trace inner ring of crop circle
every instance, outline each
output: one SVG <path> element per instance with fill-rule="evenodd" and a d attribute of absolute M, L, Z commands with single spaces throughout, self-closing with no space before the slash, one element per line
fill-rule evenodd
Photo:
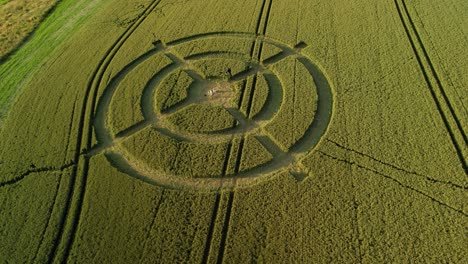
<path fill-rule="evenodd" d="M 166 126 L 164 122 L 158 122 L 156 126 L 164 129 L 179 139 L 186 141 L 188 141 L 187 134 L 190 138 L 190 141 L 198 142 L 199 143 L 206 142 L 207 137 L 219 139 L 220 142 L 226 142 L 231 140 L 233 136 L 240 136 L 252 133 L 256 133 L 259 129 L 258 127 L 250 126 L 250 127 L 243 124 L 237 124 L 233 127 L 215 131 L 211 131 L 207 133 L 187 131 L 183 129 L 177 130 L 170 126 Z M 280 84 L 279 89 L 283 90 L 284 86 L 280 79 L 275 72 L 265 68 L 259 62 L 253 61 L 248 62 L 247 56 L 241 56 L 241 54 L 227 52 L 222 54 L 203 54 L 201 55 L 195 54 L 199 61 L 214 59 L 228 59 L 243 62 L 254 67 L 263 68 L 256 74 L 261 74 L 264 79 L 274 78 L 276 82 Z M 151 84 L 155 86 L 154 93 L 148 98 L 152 98 L 151 105 L 153 106 L 157 105 L 154 101 L 156 100 L 156 96 L 160 91 L 163 81 L 171 75 L 175 74 L 174 70 L 159 77 L 160 81 L 156 84 Z M 161 119 L 162 114 L 160 107 L 154 107 L 151 116 L 147 115 L 146 114 L 145 119 Z M 282 91 L 280 94 L 271 93 L 272 89 L 269 82 L 267 82 L 268 90 L 269 94 L 283 98 L 284 94 Z M 268 78 L 264 77 L 265 71 L 273 75 Z M 265 109 L 267 103 L 265 102 L 261 107 L 260 112 Z M 273 113 L 265 120 L 270 120 L 270 122 L 274 115 Z M 245 81 L 250 76 L 248 76 L 236 82 Z M 255 124 L 256 120 L 254 115 L 251 119 Z M 278 105 L 275 110 L 279 111 L 280 104 Z M 160 74 L 158 71 L 152 78 Z M 236 57 L 227 57 L 230 55 L 234 55 Z M 239 109 L 238 105 L 234 108 Z M 178 128 L 176 124 L 173 125 Z"/>

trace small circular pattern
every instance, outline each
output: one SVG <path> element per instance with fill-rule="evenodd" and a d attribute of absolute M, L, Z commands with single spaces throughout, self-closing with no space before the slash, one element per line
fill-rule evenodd
<path fill-rule="evenodd" d="M 279 172 L 289 169 L 296 164 L 316 146 L 326 131 L 331 119 L 333 98 L 330 85 L 320 68 L 309 58 L 300 52 L 307 44 L 300 43 L 293 47 L 263 36 L 247 33 L 217 32 L 197 35 L 166 43 L 159 41 L 153 43 L 154 47 L 121 70 L 104 89 L 98 103 L 95 115 L 94 129 L 98 143 L 89 154 L 93 155 L 103 152 L 110 163 L 119 170 L 135 178 L 160 186 L 181 189 L 193 189 L 218 190 L 229 188 L 248 186 L 271 178 Z M 235 142 L 241 140 L 242 144 L 249 143 L 246 137 L 255 138 L 271 156 L 269 160 L 245 170 L 235 170 L 229 173 L 225 169 L 199 177 L 189 177 L 182 175 L 176 175 L 147 161 L 139 152 L 124 147 L 121 143 L 146 129 L 154 131 L 148 136 L 156 134 L 171 141 L 147 141 L 157 145 L 186 143 L 190 146 L 223 144 L 230 147 L 225 159 L 226 167 Z M 311 89 L 316 89 L 317 105 L 313 120 L 304 120 L 309 124 L 303 135 L 286 150 L 264 129 L 281 111 L 286 87 L 282 83 L 281 78 L 272 69 L 275 64 L 292 57 L 312 78 Z M 111 109 L 110 105 L 113 100 L 125 100 L 125 98 L 115 98 L 116 92 L 120 87 L 123 79 L 132 73 L 138 65 L 159 54 L 164 54 L 171 62 L 152 76 L 147 82 L 141 96 L 140 107 L 143 120 L 114 135 L 108 119 Z M 176 50 L 195 41 L 206 40 L 214 41 L 227 38 L 232 39 L 249 40 L 260 45 L 268 45 L 277 48 L 279 52 L 261 61 L 253 58 L 248 54 L 217 50 L 180 57 Z M 264 81 L 267 85 L 266 97 L 255 113 L 251 113 L 251 101 L 245 109 L 241 109 L 242 100 L 249 97 L 245 94 L 247 80 L 254 77 L 257 82 Z M 200 69 L 197 65 L 207 61 L 224 64 L 225 71 L 214 73 L 208 69 Z M 165 81 L 173 84 L 177 93 L 170 98 L 157 99 L 166 87 Z M 204 160 L 205 156 L 192 157 L 192 161 L 211 164 L 209 160 Z M 191 117 L 191 113 L 197 113 L 201 118 L 197 119 L 195 114 Z M 257 89 L 254 81 L 250 89 Z M 163 150 L 166 146 L 156 146 Z M 286 131 L 292 128 L 280 128 Z M 211 149 L 204 148 L 205 153 Z"/>

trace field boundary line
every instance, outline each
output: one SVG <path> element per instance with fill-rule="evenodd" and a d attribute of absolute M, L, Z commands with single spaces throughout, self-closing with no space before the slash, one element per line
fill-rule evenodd
<path fill-rule="evenodd" d="M 0 188 L 3 187 L 17 184 L 32 174 L 37 173 L 48 172 L 57 173 L 61 172 L 66 169 L 76 165 L 76 164 L 72 162 L 61 166 L 62 167 L 46 167 L 31 169 L 29 169 L 22 173 L 18 176 L 10 180 L 4 181 L 5 182 L 0 182 Z"/>
<path fill-rule="evenodd" d="M 468 214 L 462 210 L 450 205 L 443 202 L 429 195 L 424 192 L 403 183 L 397 179 L 371 168 L 369 168 L 356 162 L 337 157 L 320 150 L 316 151 L 322 156 L 343 163 L 353 166 L 353 165 L 361 169 L 371 172 L 375 175 L 381 176 L 382 177 L 395 183 L 401 187 L 417 193 L 428 198 L 434 202 L 442 206 L 452 210 L 468 218 Z"/>
<path fill-rule="evenodd" d="M 399 171 L 409 175 L 413 175 L 425 180 L 431 183 L 435 183 L 439 184 L 448 185 L 452 187 L 452 188 L 463 189 L 468 190 L 468 186 L 463 186 L 459 184 L 451 182 L 452 181 L 444 181 L 433 178 L 427 175 L 424 175 L 415 171 L 411 171 L 407 169 L 399 167 L 395 165 L 378 159 L 373 157 L 368 154 L 352 149 L 330 139 L 326 139 L 326 141 L 331 143 L 337 147 L 346 151 L 354 153 L 358 155 L 374 161 L 382 165 L 390 168 L 391 169 Z"/>
<path fill-rule="evenodd" d="M 403 26 L 408 39 L 411 45 L 413 51 L 416 57 L 426 83 L 428 86 L 432 97 L 436 105 L 436 107 L 449 134 L 449 136 L 456 151 L 456 153 L 460 161 L 465 174 L 468 174 L 468 166 L 463 153 L 463 149 L 462 145 L 458 141 L 456 135 L 452 128 L 440 101 L 435 90 L 425 66 L 421 54 L 419 54 L 416 42 L 413 38 L 410 29 L 408 25 L 405 21 L 403 13 L 404 12 L 397 0 L 394 0 L 395 5 L 398 12 L 399 17 Z M 465 141 L 465 149 L 466 147 L 466 135 L 464 135 L 462 130 L 458 130 L 462 135 L 462 136 Z M 457 119 L 457 117 L 452 115 L 452 117 L 457 125 L 458 126 L 459 122 Z M 421 42 L 419 42 L 421 50 L 425 50 Z M 413 23 L 408 13 L 406 13 L 410 22 Z M 442 93 L 443 88 L 439 87 L 440 92 Z M 414 25 L 413 26 L 413 30 L 416 31 Z M 444 104 L 448 104 L 446 100 Z M 403 2 L 404 4 L 404 0 L 400 0 Z M 430 64 L 430 61 L 426 63 Z M 437 78 L 434 75 L 433 78 Z M 429 59 L 425 58 L 427 60 Z"/>

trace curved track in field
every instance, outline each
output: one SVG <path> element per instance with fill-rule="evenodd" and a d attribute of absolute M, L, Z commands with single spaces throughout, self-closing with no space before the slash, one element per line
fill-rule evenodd
<path fill-rule="evenodd" d="M 86 89 L 81 108 L 81 113 L 79 119 L 78 133 L 77 142 L 75 148 L 74 163 L 77 165 L 73 168 L 69 186 L 67 190 L 67 199 L 57 228 L 58 232 L 56 237 L 53 240 L 53 246 L 48 255 L 48 262 L 51 263 L 57 262 L 62 263 L 66 262 L 72 248 L 77 230 L 80 221 L 83 202 L 86 192 L 86 188 L 89 165 L 90 158 L 82 155 L 82 149 L 90 149 L 92 138 L 92 122 L 98 89 L 102 81 L 104 75 L 113 59 L 126 41 L 135 31 L 140 25 L 157 7 L 161 0 L 154 0 L 141 14 L 122 34 L 114 43 L 106 53 L 97 66 L 90 80 Z M 82 164 L 81 171 L 78 170 Z"/>

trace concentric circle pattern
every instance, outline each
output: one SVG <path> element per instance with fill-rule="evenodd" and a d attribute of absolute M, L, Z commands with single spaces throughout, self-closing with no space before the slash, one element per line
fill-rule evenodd
<path fill-rule="evenodd" d="M 333 104 L 331 87 L 321 69 L 309 58 L 300 52 L 308 45 L 302 42 L 292 47 L 264 36 L 245 33 L 221 33 L 217 32 L 192 36 L 167 43 L 156 41 L 153 48 L 127 65 L 104 88 L 97 107 L 94 124 L 94 130 L 98 142 L 89 155 L 94 155 L 103 152 L 110 163 L 120 171 L 146 182 L 168 188 L 217 190 L 248 186 L 266 180 L 288 169 L 293 175 L 301 174 L 301 160 L 312 151 L 325 133 L 330 122 Z M 227 41 L 240 47 L 230 50 L 215 49 Z M 208 48 L 197 50 L 204 41 Z"/>

